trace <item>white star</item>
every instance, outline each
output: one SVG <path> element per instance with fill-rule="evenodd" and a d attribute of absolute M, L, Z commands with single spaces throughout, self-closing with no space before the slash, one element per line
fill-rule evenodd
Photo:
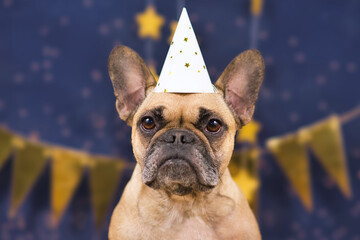
<path fill-rule="evenodd" d="M 324 85 L 326 82 L 326 77 L 323 75 L 318 75 L 316 78 L 316 83 L 319 85 Z"/>
<path fill-rule="evenodd" d="M 43 79 L 45 83 L 49 83 L 53 81 L 53 74 L 51 73 L 46 73 L 43 75 Z"/>
<path fill-rule="evenodd" d="M 63 128 L 61 132 L 61 133 L 63 137 L 67 137 L 71 136 L 71 130 L 68 128 Z"/>
<path fill-rule="evenodd" d="M 106 24 L 102 24 L 101 26 L 100 24 L 99 31 L 100 35 L 103 35 L 104 36 L 109 34 L 110 30 L 109 26 Z"/>
<path fill-rule="evenodd" d="M 18 84 L 23 83 L 24 79 L 24 77 L 22 73 L 16 73 L 13 78 L 13 81 Z"/>
<path fill-rule="evenodd" d="M 67 121 L 67 117 L 64 115 L 59 115 L 57 119 L 57 123 L 60 125 L 64 125 Z"/>
<path fill-rule="evenodd" d="M 117 19 L 114 19 L 113 24 L 114 28 L 117 29 L 121 29 L 123 26 L 123 20 L 119 18 L 115 18 Z"/>
<path fill-rule="evenodd" d="M 0 100 L 0 110 L 3 110 L 5 107 L 5 103 L 1 98 Z"/>
<path fill-rule="evenodd" d="M 70 21 L 69 17 L 67 16 L 63 16 L 61 17 L 59 23 L 60 21 L 60 25 L 64 27 L 69 25 Z"/>
<path fill-rule="evenodd" d="M 294 123 L 298 121 L 299 120 L 299 116 L 298 113 L 294 112 L 292 112 L 289 116 L 290 121 Z"/>
<path fill-rule="evenodd" d="M 92 6 L 93 5 L 93 1 L 91 0 L 83 0 L 83 6 L 88 8 Z"/>
<path fill-rule="evenodd" d="M 91 90 L 87 87 L 85 88 L 83 88 L 81 92 L 82 97 L 86 99 L 87 98 L 91 95 Z"/>
<path fill-rule="evenodd" d="M 356 71 L 357 67 L 355 63 L 354 62 L 350 62 L 346 65 L 346 69 L 348 73 L 352 73 Z"/>
<path fill-rule="evenodd" d="M 295 54 L 294 59 L 297 63 L 304 63 L 305 61 L 305 57 L 304 53 L 300 52 L 299 52 Z"/>
<path fill-rule="evenodd" d="M 290 36 L 292 37 L 289 37 L 288 41 L 288 45 L 291 47 L 294 47 L 298 46 L 298 38 L 294 36 Z"/>
<path fill-rule="evenodd" d="M 329 67 L 331 71 L 338 71 L 340 66 L 338 61 L 334 60 L 329 63 Z"/>
<path fill-rule="evenodd" d="M 30 66 L 30 70 L 33 72 L 35 72 L 39 71 L 40 67 L 40 64 L 37 62 L 32 62 Z"/>
<path fill-rule="evenodd" d="M 91 77 L 94 83 L 95 82 L 100 82 L 102 79 L 102 75 L 101 71 L 97 69 L 93 69 L 91 72 Z"/>
<path fill-rule="evenodd" d="M 51 67 L 52 69 L 52 62 L 50 60 L 46 59 L 47 60 L 44 60 L 42 64 L 44 69 L 49 70 Z"/>
<path fill-rule="evenodd" d="M 18 113 L 21 118 L 26 118 L 28 115 L 28 111 L 24 108 L 20 108 L 22 109 L 19 109 Z"/>

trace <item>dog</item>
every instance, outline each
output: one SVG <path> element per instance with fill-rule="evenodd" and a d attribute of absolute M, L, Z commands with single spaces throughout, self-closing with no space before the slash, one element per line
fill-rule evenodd
<path fill-rule="evenodd" d="M 158 240 L 172 239 L 177 240 L 191 239 L 198 240 L 232 239 L 243 240 L 260 240 L 261 236 L 257 222 L 243 194 L 231 177 L 227 167 L 233 152 L 235 132 L 250 121 L 251 121 L 260 86 L 264 77 L 264 61 L 258 50 L 246 50 L 233 59 L 215 83 L 217 93 L 163 93 L 153 92 L 156 81 L 141 57 L 133 50 L 125 46 L 117 46 L 110 53 L 108 67 L 116 98 L 116 108 L 121 119 L 132 127 L 132 140 L 133 152 L 137 162 L 134 171 L 112 216 L 109 231 L 109 240 L 130 240 L 135 239 Z"/>

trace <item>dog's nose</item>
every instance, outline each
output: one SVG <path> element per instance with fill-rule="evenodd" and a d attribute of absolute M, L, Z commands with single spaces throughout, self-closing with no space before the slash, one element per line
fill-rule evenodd
<path fill-rule="evenodd" d="M 192 132 L 187 130 L 171 129 L 164 133 L 162 137 L 162 140 L 167 143 L 178 144 L 189 144 L 194 142 L 195 140 L 194 132 L 193 134 Z"/>

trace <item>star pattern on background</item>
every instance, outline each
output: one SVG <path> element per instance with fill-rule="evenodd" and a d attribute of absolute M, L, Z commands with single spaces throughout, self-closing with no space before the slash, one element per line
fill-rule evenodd
<path fill-rule="evenodd" d="M 235 182 L 240 184 L 241 185 L 241 189 L 244 195 L 247 196 L 252 196 L 257 189 L 259 185 L 259 180 L 255 177 L 249 174 L 245 169 L 242 169 L 238 171 L 238 172 L 233 178 Z"/>
<path fill-rule="evenodd" d="M 140 13 L 136 15 L 136 21 L 138 25 L 138 34 L 140 38 L 150 38 L 154 40 L 159 40 L 161 35 L 160 30 L 163 25 L 165 21 L 164 17 L 158 14 L 156 11 L 155 7 L 151 5 L 149 5 L 143 13 Z"/>

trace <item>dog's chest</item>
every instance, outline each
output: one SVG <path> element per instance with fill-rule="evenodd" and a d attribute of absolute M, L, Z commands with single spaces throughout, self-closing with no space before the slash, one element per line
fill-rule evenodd
<path fill-rule="evenodd" d="M 196 218 L 191 218 L 184 221 L 180 226 L 178 230 L 175 235 L 175 239 L 179 240 L 182 239 L 187 239 L 202 240 L 206 239 L 213 240 L 217 239 L 214 230 L 209 224 L 204 222 L 202 219 L 198 218 L 194 217 Z"/>
<path fill-rule="evenodd" d="M 153 230 L 158 231 L 159 235 L 162 235 L 162 233 L 166 233 L 167 236 L 171 235 L 174 240 L 192 239 L 197 240 L 205 240 L 203 239 L 211 240 L 215 240 L 217 239 L 213 224 L 209 221 L 204 213 L 198 209 L 188 209 L 184 212 L 184 208 L 178 208 L 175 206 L 169 211 L 167 211 L 160 222 L 158 222 L 159 225 Z"/>

